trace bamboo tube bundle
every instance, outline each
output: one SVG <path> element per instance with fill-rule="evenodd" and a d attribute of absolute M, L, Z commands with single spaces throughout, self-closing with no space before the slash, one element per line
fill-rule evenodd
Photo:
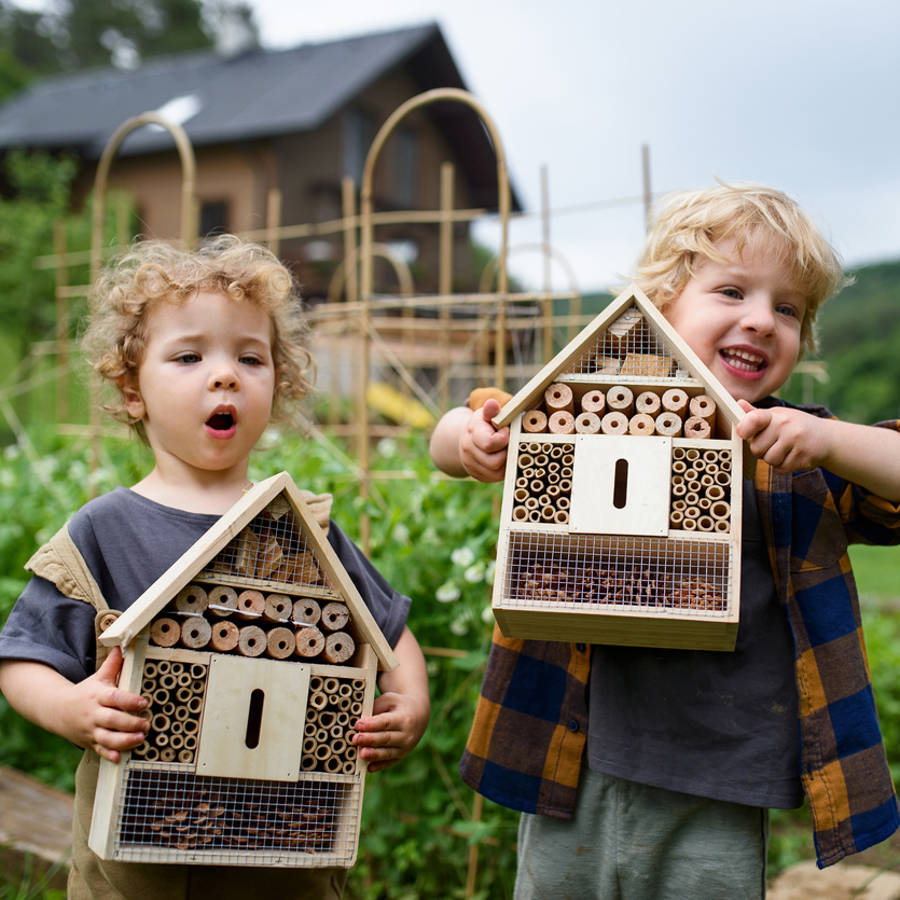
<path fill-rule="evenodd" d="M 300 769 L 307 771 L 355 773 L 358 763 L 358 751 L 352 740 L 355 732 L 355 721 L 361 712 L 365 695 L 365 680 L 359 679 L 323 678 L 314 675 L 310 680 Z"/>
<path fill-rule="evenodd" d="M 533 441 L 519 445 L 516 485 L 513 495 L 512 517 L 515 522 L 538 524 L 564 524 L 568 522 L 568 508 L 571 490 L 571 462 L 573 458 L 574 444 L 566 443 L 542 443 Z M 563 482 L 566 473 L 569 481 L 566 486 Z"/>
<path fill-rule="evenodd" d="M 671 496 L 669 525 L 674 529 L 728 534 L 731 530 L 730 473 L 722 468 L 723 463 L 730 469 L 730 450 L 701 450 L 696 447 L 674 446 L 672 452 Z"/>
<path fill-rule="evenodd" d="M 207 665 L 165 660 L 146 660 L 142 674 L 142 694 L 149 702 L 145 712 L 149 725 L 146 741 L 131 752 L 136 761 L 175 761 L 193 763 L 199 720 L 202 710 L 208 672 Z"/>

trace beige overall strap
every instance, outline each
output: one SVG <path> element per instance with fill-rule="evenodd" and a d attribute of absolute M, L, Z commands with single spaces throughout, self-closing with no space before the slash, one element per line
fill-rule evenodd
<path fill-rule="evenodd" d="M 327 535 L 329 525 L 333 496 L 329 493 L 315 494 L 302 488 L 299 493 L 307 505 L 317 523 Z"/>
<path fill-rule="evenodd" d="M 53 583 L 65 596 L 90 603 L 97 612 L 104 612 L 109 608 L 96 581 L 87 566 L 82 556 L 69 535 L 67 526 L 63 526 L 50 540 L 36 551 L 25 565 L 25 569 Z"/>

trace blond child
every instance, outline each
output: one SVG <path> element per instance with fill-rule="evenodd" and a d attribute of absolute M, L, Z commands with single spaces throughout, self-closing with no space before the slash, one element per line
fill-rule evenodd
<path fill-rule="evenodd" d="M 819 865 L 827 865 L 886 838 L 900 825 L 897 803 L 875 714 L 847 545 L 852 542 L 900 543 L 900 435 L 896 421 L 873 427 L 840 422 L 820 407 L 794 407 L 772 396 L 786 382 L 802 351 L 812 347 L 815 312 L 845 281 L 836 255 L 804 213 L 786 195 L 763 186 L 719 186 L 669 197 L 657 212 L 633 279 L 746 412 L 737 430 L 758 460 L 755 478 L 744 483 L 740 628 L 734 653 L 595 646 L 506 639 L 496 631 L 472 731 L 460 768 L 464 780 L 482 794 L 521 812 L 516 898 L 754 898 L 764 896 L 768 809 L 797 807 L 806 794 L 812 808 Z M 449 410 L 432 435 L 432 458 L 446 472 L 493 482 L 502 479 L 509 433 L 491 425 L 500 403 L 490 398 L 481 408 Z"/>
<path fill-rule="evenodd" d="M 310 358 L 303 346 L 304 321 L 289 273 L 267 249 L 224 235 L 195 252 L 184 252 L 161 242 L 143 242 L 105 271 L 95 287 L 85 347 L 94 369 L 116 388 L 118 401 L 109 409 L 136 429 L 152 450 L 155 465 L 132 488 L 119 488 L 85 505 L 73 516 L 64 532 L 82 558 L 109 608 L 124 610 L 246 491 L 249 456 L 277 408 L 307 392 Z M 280 897 L 333 898 L 341 896 L 346 870 L 267 869 L 118 863 L 99 860 L 86 845 L 99 757 L 115 762 L 146 737 L 145 699 L 116 687 L 123 657 L 117 647 L 95 671 L 94 609 L 54 565 L 55 545 L 43 548 L 28 564 L 34 574 L 0 634 L 0 689 L 13 707 L 28 719 L 86 749 L 76 777 L 76 813 L 68 897 L 249 897 L 269 892 Z M 321 494 L 314 505 L 330 542 L 398 656 L 400 667 L 382 675 L 372 714 L 357 721 L 354 741 L 371 772 L 399 762 L 419 741 L 429 718 L 427 677 L 420 648 L 405 623 L 410 600 L 394 592 L 328 516 L 330 497 Z"/>

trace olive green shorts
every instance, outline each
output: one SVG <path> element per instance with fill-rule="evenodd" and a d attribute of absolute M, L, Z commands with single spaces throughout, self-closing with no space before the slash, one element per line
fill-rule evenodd
<path fill-rule="evenodd" d="M 588 770 L 584 766 L 575 815 L 571 821 L 523 813 L 520 822 L 515 900 L 735 900 L 756 900 L 765 896 L 766 857 L 768 834 L 768 809 L 712 800 L 634 783 Z"/>

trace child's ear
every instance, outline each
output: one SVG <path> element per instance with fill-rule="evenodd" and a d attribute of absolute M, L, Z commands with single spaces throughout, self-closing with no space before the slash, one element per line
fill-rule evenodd
<path fill-rule="evenodd" d="M 120 377 L 118 385 L 122 393 L 126 411 L 132 419 L 137 420 L 143 419 L 145 411 L 143 400 L 139 391 L 136 378 L 130 375 Z"/>

